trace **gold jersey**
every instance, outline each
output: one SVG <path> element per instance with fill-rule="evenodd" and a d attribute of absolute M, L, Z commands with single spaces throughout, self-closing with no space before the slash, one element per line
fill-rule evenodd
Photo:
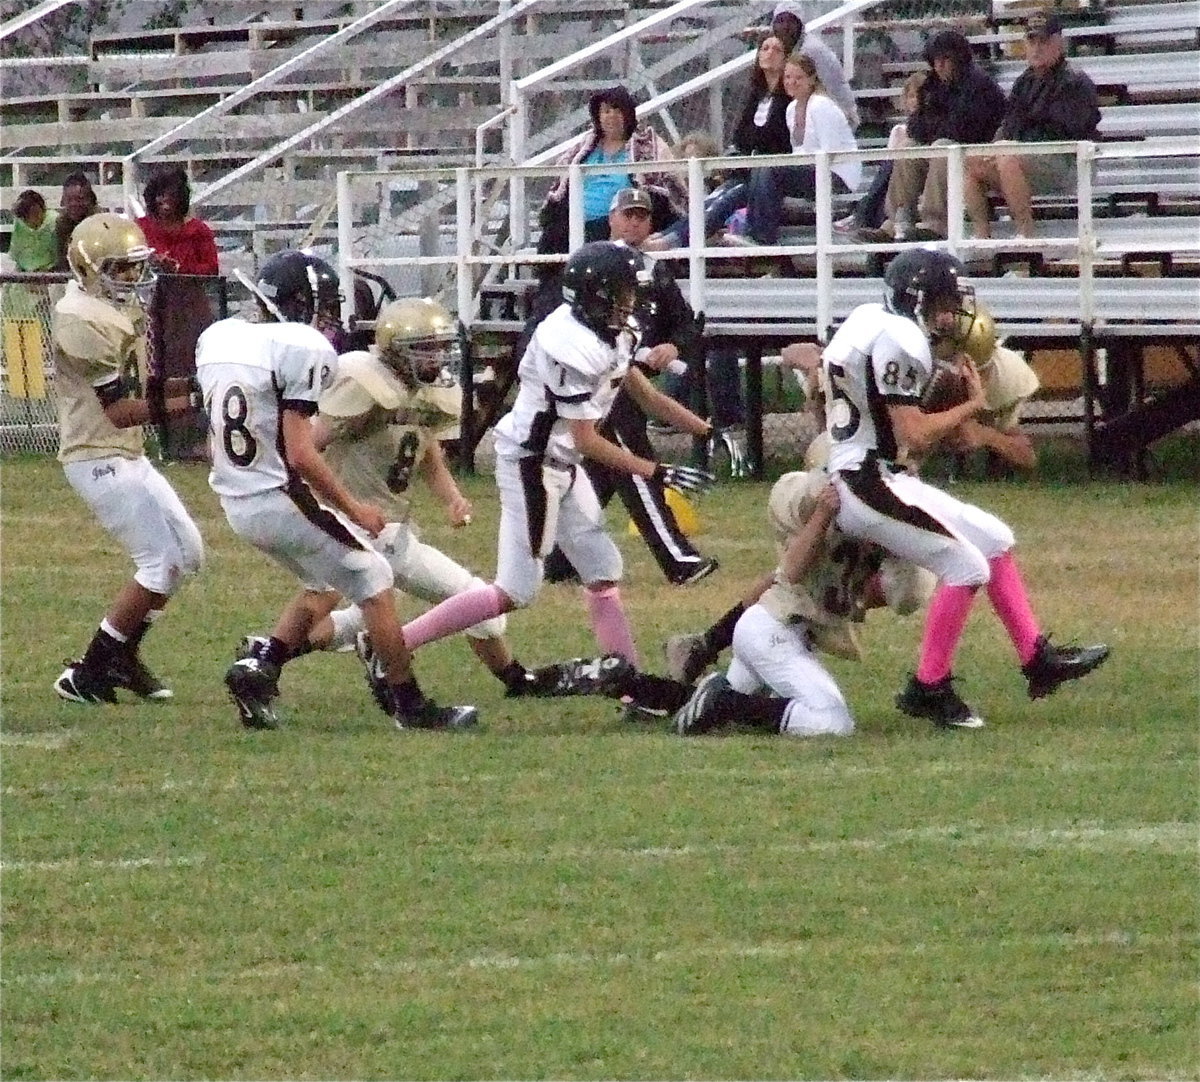
<path fill-rule="evenodd" d="M 144 331 L 140 307 L 119 308 L 87 293 L 73 280 L 53 309 L 52 323 L 55 369 L 55 385 L 60 439 L 59 460 L 65 463 L 119 455 L 132 459 L 143 456 L 142 427 L 118 428 L 107 417 L 95 389 L 116 379 L 141 384 L 143 375 Z"/>
<path fill-rule="evenodd" d="M 758 602 L 780 623 L 806 623 L 812 634 L 815 648 L 851 660 L 861 660 L 862 652 L 854 626 L 865 619 L 864 598 L 868 582 L 879 569 L 884 552 L 875 545 L 845 536 L 831 524 L 822 540 L 820 553 L 804 580 L 793 584 L 777 580 Z M 818 491 L 828 482 L 828 475 L 820 469 L 785 474 L 773 487 L 768 504 L 768 518 L 781 553 L 812 515 Z"/>
<path fill-rule="evenodd" d="M 332 434 L 323 456 L 356 498 L 378 505 L 392 522 L 408 522 L 411 513 L 408 489 L 417 470 L 421 467 L 433 442 L 458 437 L 462 395 L 458 386 L 430 385 L 411 390 L 371 351 L 356 351 L 340 356 L 337 380 L 319 399 L 319 413 Z"/>

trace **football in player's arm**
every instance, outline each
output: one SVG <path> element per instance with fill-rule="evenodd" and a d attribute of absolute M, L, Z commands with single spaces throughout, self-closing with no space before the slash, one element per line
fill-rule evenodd
<path fill-rule="evenodd" d="M 827 430 L 830 438 L 829 467 L 840 498 L 837 526 L 848 535 L 867 540 L 934 573 L 940 582 L 929 608 L 917 670 L 896 700 L 901 711 L 945 727 L 978 728 L 984 723 L 953 688 L 952 663 L 976 593 L 982 586 L 1013 644 L 1031 698 L 1040 698 L 1095 669 L 1108 655 L 1107 646 L 1063 647 L 1051 644 L 1034 615 L 1013 552 L 1014 534 L 1003 521 L 919 479 L 899 466 L 903 450 L 922 456 L 987 406 L 980 373 L 969 357 L 963 366 L 968 398 L 941 413 L 924 413 L 920 400 L 934 368 L 929 339 L 949 333 L 973 291 L 960 262 L 944 251 L 917 248 L 901 253 L 890 263 L 884 277 L 884 304 L 862 304 L 843 322 L 824 351 L 822 361 L 828 391 Z"/>
<path fill-rule="evenodd" d="M 139 651 L 142 638 L 186 577 L 198 571 L 204 558 L 201 535 L 173 488 L 144 455 L 142 426 L 199 408 L 199 393 L 190 380 L 162 380 L 141 370 L 146 347 L 143 302 L 154 282 L 150 248 L 136 222 L 103 212 L 84 219 L 71 234 L 67 255 L 73 278 L 55 306 L 52 321 L 60 447 L 58 455 L 69 483 L 137 566 L 133 576 L 116 595 L 81 659 L 70 663 L 53 685 L 60 698 L 81 703 L 113 703 L 120 688 L 148 700 L 170 699 L 173 693 L 145 665 Z"/>

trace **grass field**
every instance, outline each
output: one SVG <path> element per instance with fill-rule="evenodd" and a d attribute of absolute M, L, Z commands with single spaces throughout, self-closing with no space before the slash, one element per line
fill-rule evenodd
<path fill-rule="evenodd" d="M 626 722 L 609 702 L 508 702 L 459 640 L 418 655 L 423 685 L 439 699 L 478 702 L 486 729 L 474 735 L 396 733 L 372 705 L 353 657 L 305 657 L 284 671 L 283 730 L 244 733 L 220 683 L 239 636 L 268 626 L 292 585 L 230 534 L 197 466 L 167 468 L 208 542 L 208 568 L 177 597 L 144 652 L 177 692 L 172 704 L 87 708 L 58 702 L 50 688 L 63 658 L 77 655 L 128 569 L 49 461 L 8 460 L 2 473 L 3 1078 L 713 1078 L 1196 1079 L 1200 1074 L 1197 1007 L 1198 520 L 1194 479 L 1161 484 L 963 484 L 959 490 L 1010 521 L 1042 622 L 1061 637 L 1111 642 L 1113 658 L 1090 679 L 1031 704 L 998 624 L 982 604 L 972 618 L 958 665 L 965 694 L 990 723 L 979 733 L 942 733 L 898 715 L 890 701 L 913 663 L 920 623 L 875 613 L 865 629 L 866 662 L 832 664 L 858 717 L 859 734 L 843 742 L 734 737 L 687 740 Z M 771 558 L 762 525 L 765 486 L 727 485 L 702 505 L 704 550 L 721 557 L 722 572 L 691 590 L 668 589 L 613 511 L 629 566 L 625 594 L 648 666 L 658 669 L 665 635 L 706 625 Z M 576 591 L 554 586 L 510 624 L 516 651 L 529 664 L 593 650 Z M 426 534 L 490 574 L 495 511 L 488 479 L 469 480 L 478 520 L 453 539 L 425 511 Z"/>

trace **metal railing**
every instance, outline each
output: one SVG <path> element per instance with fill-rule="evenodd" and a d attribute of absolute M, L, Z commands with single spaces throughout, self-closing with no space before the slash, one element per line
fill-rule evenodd
<path fill-rule="evenodd" d="M 1079 265 L 1079 322 L 1089 326 L 1097 317 L 1094 288 L 1096 260 L 1120 257 L 1129 252 L 1200 253 L 1200 234 L 1190 236 L 1177 224 L 1163 231 L 1127 226 L 1118 231 L 1094 220 L 1094 171 L 1098 161 L 1146 158 L 1200 160 L 1200 139 L 1187 137 L 1105 144 L 1086 142 L 1020 144 L 1021 155 L 1073 155 L 1077 172 L 1077 216 L 1068 235 L 1035 238 L 1003 237 L 992 239 L 968 238 L 964 231 L 964 171 L 967 160 L 997 154 L 996 144 L 933 146 L 785 155 L 644 163 L 647 171 L 673 170 L 686 175 L 689 196 L 688 217 L 690 244 L 665 254 L 688 261 L 690 300 L 697 312 L 706 312 L 707 262 L 758 256 L 807 257 L 815 262 L 816 325 L 824 332 L 833 326 L 833 298 L 839 265 L 913 247 L 912 243 L 864 244 L 837 238 L 833 232 L 832 168 L 842 162 L 946 158 L 949 235 L 943 243 L 950 252 L 971 262 L 1015 250 L 1071 259 Z M 352 267 L 444 267 L 453 272 L 458 313 L 467 326 L 478 320 L 476 281 L 487 268 L 530 266 L 564 261 L 566 255 L 540 255 L 512 246 L 508 251 L 481 251 L 476 192 L 479 185 L 516 177 L 526 180 L 567 175 L 571 250 L 581 244 L 583 235 L 582 180 L 585 173 L 611 171 L 611 165 L 495 166 L 412 172 L 406 178 L 455 188 L 455 221 L 443 229 L 454 248 L 437 255 L 381 257 L 355 254 L 355 185 L 387 178 L 389 173 L 344 171 L 338 178 L 339 264 L 345 295 L 351 296 Z M 704 232 L 705 179 L 711 172 L 733 169 L 783 167 L 805 163 L 816 166 L 815 224 L 812 239 L 749 249 L 708 246 Z"/>

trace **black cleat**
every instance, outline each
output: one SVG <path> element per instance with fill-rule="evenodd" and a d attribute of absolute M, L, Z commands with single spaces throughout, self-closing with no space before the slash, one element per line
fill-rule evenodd
<path fill-rule="evenodd" d="M 403 711 L 398 708 L 394 709 L 391 714 L 397 729 L 455 730 L 459 731 L 475 728 L 478 724 L 478 712 L 476 707 L 463 705 L 440 707 L 427 700 L 417 711 Z"/>
<path fill-rule="evenodd" d="M 523 684 L 510 687 L 506 693 L 508 697 L 561 697 L 590 695 L 618 697 L 626 693 L 628 684 L 635 671 L 631 663 L 619 655 L 611 654 L 596 658 L 578 658 L 529 671 Z"/>
<path fill-rule="evenodd" d="M 162 683 L 147 667 L 138 654 L 121 653 L 110 662 L 106 675 L 107 680 L 113 688 L 125 688 L 144 700 L 163 701 L 173 698 L 173 691 Z"/>
<path fill-rule="evenodd" d="M 392 694 L 381 663 L 374 653 L 368 633 L 360 630 L 356 636 L 354 647 L 355 652 L 364 667 L 366 681 L 374 701 L 379 708 L 388 714 L 392 714 Z"/>
<path fill-rule="evenodd" d="M 948 676 L 933 684 L 922 683 L 913 675 L 903 691 L 896 696 L 895 702 L 898 709 L 909 716 L 931 720 L 937 727 L 946 728 L 976 729 L 984 727 L 983 719 L 971 709 L 954 690 L 952 676 Z"/>
<path fill-rule="evenodd" d="M 63 671 L 54 683 L 54 690 L 63 700 L 86 704 L 97 704 L 102 703 L 115 704 L 117 700 L 114 687 L 107 674 L 99 675 L 89 671 L 81 661 L 68 661 L 64 662 L 68 667 Z"/>
<path fill-rule="evenodd" d="M 249 729 L 277 729 L 279 722 L 271 701 L 278 696 L 278 669 L 255 658 L 238 659 L 225 674 L 225 684 L 238 709 L 242 725 Z"/>
<path fill-rule="evenodd" d="M 1028 680 L 1028 698 L 1035 700 L 1053 693 L 1061 683 L 1082 677 L 1095 669 L 1106 660 L 1110 651 L 1108 645 L 1100 644 L 1084 647 L 1052 645 L 1047 636 L 1039 636 L 1033 657 L 1021 670 Z"/>
<path fill-rule="evenodd" d="M 683 736 L 703 734 L 717 727 L 721 723 L 715 713 L 715 708 L 722 694 L 731 687 L 723 674 L 715 672 L 705 677 L 696 687 L 691 697 L 677 712 L 674 717 L 676 731 Z"/>
<path fill-rule="evenodd" d="M 239 643 L 236 660 L 251 658 L 262 658 L 263 653 L 271 641 L 267 636 L 250 634 L 243 636 Z"/>
<path fill-rule="evenodd" d="M 719 563 L 715 557 L 709 557 L 677 576 L 672 576 L 670 580 L 673 585 L 686 586 L 699 582 L 720 568 Z"/>

